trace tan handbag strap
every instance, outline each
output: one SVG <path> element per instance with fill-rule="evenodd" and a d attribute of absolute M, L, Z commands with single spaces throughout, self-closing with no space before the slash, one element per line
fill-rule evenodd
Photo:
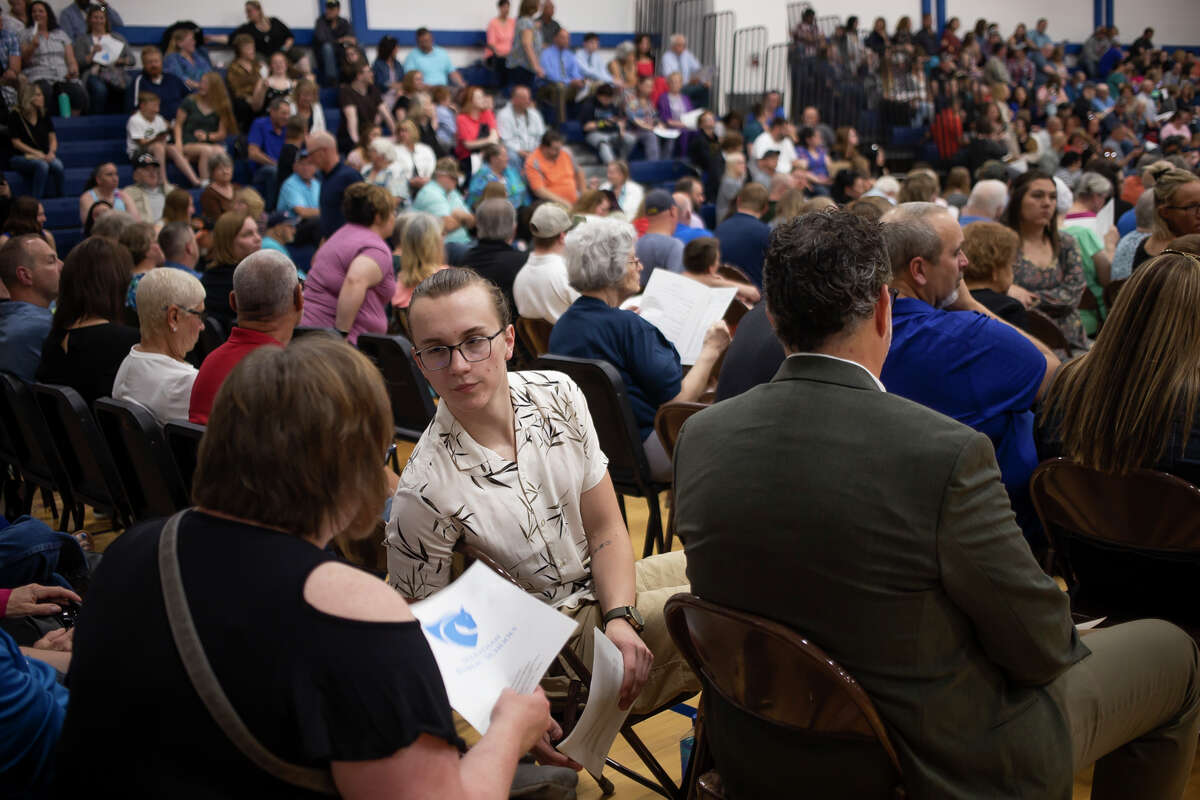
<path fill-rule="evenodd" d="M 162 531 L 159 543 L 158 562 L 165 606 L 173 638 L 191 683 L 210 714 L 229 740 L 251 761 L 265 772 L 293 786 L 328 795 L 338 795 L 330 772 L 292 764 L 274 755 L 252 734 L 230 702 L 211 666 L 195 627 L 182 582 L 177 543 L 179 521 L 186 510 L 177 513 L 168 520 Z"/>

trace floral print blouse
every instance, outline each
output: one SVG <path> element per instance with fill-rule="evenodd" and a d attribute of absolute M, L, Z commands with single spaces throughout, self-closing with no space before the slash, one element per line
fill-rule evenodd
<path fill-rule="evenodd" d="M 509 385 L 515 416 L 517 459 L 514 463 L 475 442 L 456 420 L 445 403 L 440 403 L 435 417 L 418 442 L 402 474 L 392 504 L 386 539 L 389 583 L 406 598 L 423 599 L 449 583 L 453 546 L 462 537 L 495 559 L 529 591 L 558 609 L 595 599 L 588 545 L 581 515 L 581 495 L 601 482 L 608 467 L 582 392 L 567 376 L 557 372 L 528 371 L 508 373 Z"/>
<path fill-rule="evenodd" d="M 1039 296 L 1040 300 L 1036 308 L 1051 318 L 1075 350 L 1083 351 L 1089 348 L 1078 306 L 1086 285 L 1080 252 L 1074 237 L 1067 233 L 1059 231 L 1060 244 L 1057 258 L 1050 267 L 1039 267 L 1027 258 L 1022 250 L 1018 252 L 1013 271 L 1014 283 Z"/>

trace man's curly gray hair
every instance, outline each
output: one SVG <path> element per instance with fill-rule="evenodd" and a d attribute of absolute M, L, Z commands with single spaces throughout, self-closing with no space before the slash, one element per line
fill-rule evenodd
<path fill-rule="evenodd" d="M 627 261 L 635 246 L 636 234 L 632 224 L 618 220 L 601 218 L 589 220 L 568 233 L 565 241 L 568 278 L 572 287 L 581 292 L 598 291 L 621 283 L 627 266 Z"/>

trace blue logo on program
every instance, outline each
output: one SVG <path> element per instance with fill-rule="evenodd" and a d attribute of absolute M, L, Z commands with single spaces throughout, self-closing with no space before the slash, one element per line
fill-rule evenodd
<path fill-rule="evenodd" d="M 449 614 L 429 625 L 424 626 L 425 630 L 434 637 L 445 642 L 469 648 L 473 647 L 477 644 L 478 634 L 476 623 L 472 616 L 463 608 L 458 612 Z"/>

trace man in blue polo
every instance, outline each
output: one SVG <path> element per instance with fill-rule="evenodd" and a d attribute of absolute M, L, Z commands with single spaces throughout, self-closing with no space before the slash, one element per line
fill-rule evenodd
<path fill-rule="evenodd" d="M 1037 529 L 1028 494 L 1029 479 L 1038 462 L 1033 439 L 1033 404 L 1045 394 L 1060 363 L 1044 344 L 1005 322 L 972 298 L 961 279 L 967 260 L 962 251 L 963 231 L 947 210 L 931 203 L 905 203 L 889 211 L 883 218 L 885 237 L 893 267 L 893 339 L 880 377 L 889 391 L 934 409 L 989 436 L 1019 524 L 1026 532 Z"/>
<path fill-rule="evenodd" d="M 57 298 L 62 263 L 52 249 L 38 233 L 14 236 L 0 248 L 0 280 L 8 292 L 8 299 L 0 301 L 0 370 L 11 372 L 26 381 L 32 382 L 41 357 L 43 343 L 50 331 L 52 319 L 50 305 Z"/>
<path fill-rule="evenodd" d="M 362 180 L 361 174 L 340 160 L 333 136 L 326 132 L 308 135 L 306 142 L 307 155 L 320 172 L 321 180 L 319 199 L 321 234 L 322 238 L 327 238 L 346 223 L 342 208 L 342 199 L 345 191 L 349 186 Z"/>
<path fill-rule="evenodd" d="M 250 160 L 255 163 L 254 184 L 262 195 L 268 210 L 274 210 L 278 188 L 278 163 L 284 144 L 284 129 L 290 115 L 290 104 L 286 97 L 277 97 L 270 103 L 267 115 L 255 119 L 251 125 L 248 135 L 248 155 Z"/>
<path fill-rule="evenodd" d="M 431 86 L 451 85 L 461 87 L 465 84 L 459 72 L 454 69 L 448 53 L 442 48 L 435 46 L 433 34 L 426 28 L 422 27 L 416 31 L 417 48 L 409 52 L 403 66 L 406 73 L 416 70 L 421 72 L 425 84 Z"/>

